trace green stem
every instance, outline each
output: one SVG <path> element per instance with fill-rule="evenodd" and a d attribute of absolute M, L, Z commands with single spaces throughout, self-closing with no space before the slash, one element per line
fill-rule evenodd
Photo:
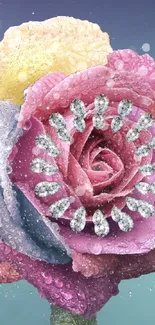
<path fill-rule="evenodd" d="M 56 306 L 51 306 L 51 325 L 97 325 L 97 322 L 96 317 L 93 317 L 88 319 L 83 317 L 84 316 L 74 314 L 62 308 L 60 308 Z"/>

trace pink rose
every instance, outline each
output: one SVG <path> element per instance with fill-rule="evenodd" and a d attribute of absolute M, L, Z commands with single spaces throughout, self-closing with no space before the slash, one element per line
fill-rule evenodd
<path fill-rule="evenodd" d="M 148 55 L 139 56 L 131 50 L 114 51 L 108 58 L 107 66 L 97 66 L 71 75 L 67 77 L 62 73 L 51 73 L 41 78 L 33 85 L 26 90 L 25 101 L 21 108 L 18 120 L 18 126 L 24 130 L 9 157 L 9 163 L 11 167 L 10 178 L 14 185 L 18 201 L 22 202 L 24 208 L 28 206 L 28 201 L 37 212 L 37 216 L 28 210 L 22 218 L 26 223 L 20 227 L 27 230 L 31 240 L 21 236 L 21 246 L 14 240 L 4 240 L 13 250 L 1 243 L 0 248 L 0 259 L 5 260 L 12 264 L 22 277 L 36 286 L 44 297 L 52 303 L 66 308 L 74 312 L 88 316 L 93 315 L 113 295 L 118 293 L 117 286 L 121 279 L 134 277 L 154 271 L 155 259 L 154 247 L 155 215 L 154 201 L 155 185 L 154 173 L 155 169 L 155 158 L 154 154 L 155 142 L 154 138 L 155 132 L 154 116 L 155 94 L 155 64 L 153 59 Z M 52 247 L 54 241 L 56 250 L 61 249 L 61 256 L 56 254 Z M 63 256 L 65 265 L 52 265 L 57 263 L 63 263 Z M 43 248 L 41 252 L 35 249 L 39 247 Z M 72 258 L 72 262 L 68 261 L 66 257 Z M 40 226 L 37 226 L 36 217 Z M 42 244 L 38 245 L 39 239 Z"/>

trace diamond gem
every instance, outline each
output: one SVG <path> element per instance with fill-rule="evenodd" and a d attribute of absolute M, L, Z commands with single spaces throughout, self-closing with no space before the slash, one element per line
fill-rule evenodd
<path fill-rule="evenodd" d="M 154 206 L 150 204 L 147 202 L 140 200 L 139 199 L 139 204 L 138 211 L 141 215 L 141 216 L 145 218 L 149 218 L 153 216 L 155 212 L 155 210 Z"/>
<path fill-rule="evenodd" d="M 145 195 L 146 193 L 147 195 L 150 190 L 150 184 L 143 182 L 141 182 L 137 184 L 136 183 L 135 187 L 140 193 L 144 195 Z"/>
<path fill-rule="evenodd" d="M 126 199 L 126 203 L 129 210 L 133 211 L 137 211 L 139 206 L 139 204 L 138 200 L 135 199 L 131 197 L 127 197 Z"/>
<path fill-rule="evenodd" d="M 131 113 L 133 106 L 132 102 L 129 100 L 122 100 L 118 105 L 118 114 L 122 116 L 123 117 L 124 117 Z"/>
<path fill-rule="evenodd" d="M 73 216 L 72 220 L 70 222 L 70 226 L 73 231 L 77 231 L 78 232 L 82 231 L 85 227 L 86 223 L 86 211 L 84 207 L 81 207 L 77 209 Z"/>
<path fill-rule="evenodd" d="M 118 225 L 120 229 L 121 230 L 125 232 L 131 231 L 133 229 L 134 225 L 134 223 L 131 217 L 127 214 L 123 212 L 121 212 L 121 218 L 119 222 L 118 221 Z"/>
<path fill-rule="evenodd" d="M 108 234 L 110 230 L 109 224 L 108 223 L 106 219 L 104 219 L 101 224 L 95 224 L 94 229 L 94 233 L 95 231 L 96 235 L 104 237 L 104 236 L 108 235 Z"/>
<path fill-rule="evenodd" d="M 83 119 L 81 119 L 78 117 L 74 119 L 74 127 L 80 132 L 84 132 L 85 128 L 85 120 Z"/>
<path fill-rule="evenodd" d="M 121 218 L 121 210 L 115 206 L 114 205 L 111 211 L 111 217 L 115 222 L 119 222 Z"/>
<path fill-rule="evenodd" d="M 57 219 L 63 216 L 64 212 L 68 209 L 71 203 L 72 198 L 70 197 L 61 199 L 58 201 L 54 203 L 50 206 L 49 211 L 52 217 L 56 218 Z"/>
<path fill-rule="evenodd" d="M 42 173 L 43 171 L 44 166 L 45 162 L 44 160 L 40 158 L 35 158 L 37 159 L 33 159 L 30 165 L 31 169 L 34 173 Z"/>
<path fill-rule="evenodd" d="M 123 122 L 122 118 L 118 116 L 118 117 L 113 118 L 112 122 L 111 123 L 111 128 L 113 132 L 117 132 L 118 131 L 122 128 L 123 124 Z"/>
<path fill-rule="evenodd" d="M 92 219 L 94 224 L 98 224 L 102 223 L 102 222 L 104 218 L 104 216 L 102 212 L 100 211 L 102 210 L 97 209 L 94 213 Z"/>
<path fill-rule="evenodd" d="M 95 103 L 95 107 L 97 110 L 98 114 L 104 114 L 105 112 L 108 108 L 109 103 L 109 99 L 107 98 L 108 97 L 102 94 L 101 94 L 99 95 L 95 98 L 94 105 Z"/>
<path fill-rule="evenodd" d="M 146 157 L 149 153 L 150 149 L 148 145 L 143 145 L 137 148 L 136 149 L 135 154 L 140 157 Z"/>
<path fill-rule="evenodd" d="M 65 128 L 66 126 L 65 120 L 64 120 L 63 116 L 59 113 L 53 113 L 49 118 L 49 124 L 53 127 L 57 128 L 57 129 L 61 128 Z"/>
<path fill-rule="evenodd" d="M 57 166 L 55 166 L 40 158 L 35 158 L 37 159 L 33 159 L 30 165 L 31 169 L 34 173 L 42 173 L 46 175 L 52 175 L 56 173 L 58 169 Z"/>
<path fill-rule="evenodd" d="M 138 170 L 138 171 L 144 175 L 145 176 L 149 176 L 153 174 L 155 170 L 154 165 L 149 164 L 145 164 L 141 166 L 140 166 Z"/>
<path fill-rule="evenodd" d="M 139 133 L 138 129 L 134 128 L 132 129 L 131 129 L 127 132 L 126 137 L 127 141 L 130 142 L 131 142 L 139 138 Z"/>
<path fill-rule="evenodd" d="M 151 183 L 150 184 L 150 189 L 154 195 L 155 193 L 155 182 Z"/>
<path fill-rule="evenodd" d="M 55 182 L 51 182 L 45 181 L 46 182 L 41 182 L 36 185 L 35 190 L 35 194 L 40 197 L 46 197 L 46 196 L 55 194 L 61 187 L 61 185 Z"/>
<path fill-rule="evenodd" d="M 67 142 L 70 142 L 70 136 L 66 128 L 61 128 L 57 130 L 57 134 L 60 139 Z"/>
<path fill-rule="evenodd" d="M 72 113 L 81 119 L 83 119 L 85 112 L 85 106 L 84 102 L 78 99 L 75 99 L 70 105 L 70 109 Z"/>
<path fill-rule="evenodd" d="M 153 137 L 150 142 L 149 145 L 150 150 L 151 149 L 155 149 L 155 137 Z"/>
<path fill-rule="evenodd" d="M 36 137 L 35 142 L 36 146 L 37 146 L 42 149 L 45 149 L 47 152 L 49 156 L 51 156 L 55 157 L 61 154 L 60 153 L 60 152 L 56 146 L 53 142 L 50 137 L 45 134 L 41 134 Z"/>
<path fill-rule="evenodd" d="M 102 115 L 98 114 L 97 114 L 93 116 L 93 124 L 96 129 L 101 129 L 102 128 L 104 123 L 104 119 Z"/>
<path fill-rule="evenodd" d="M 144 130 L 149 128 L 153 125 L 154 121 L 154 120 L 152 115 L 148 113 L 144 113 L 139 119 L 137 124 L 138 128 L 138 130 Z"/>

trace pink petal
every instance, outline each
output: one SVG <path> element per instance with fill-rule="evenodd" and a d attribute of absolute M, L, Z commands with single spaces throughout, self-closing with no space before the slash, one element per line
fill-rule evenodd
<path fill-rule="evenodd" d="M 88 279 L 82 275 L 72 271 L 71 264 L 61 266 L 61 265 L 54 266 L 46 263 L 30 259 L 30 258 L 22 254 L 12 250 L 1 242 L 0 245 L 0 259 L 4 259 L 11 264 L 24 280 L 28 281 L 38 289 L 41 296 L 48 300 L 52 304 L 65 308 L 75 313 L 84 315 L 89 317 L 96 313 L 109 299 L 112 295 L 116 295 L 118 292 L 118 287 L 119 279 L 111 276 L 104 276 L 98 279 Z"/>
<path fill-rule="evenodd" d="M 36 82 L 26 90 L 26 94 L 25 101 L 22 107 L 19 118 L 19 127 L 23 126 L 25 124 L 26 120 L 30 118 L 34 113 L 34 112 L 42 106 L 42 103 L 45 96 L 55 85 L 59 83 L 65 78 L 65 74 L 62 72 L 58 72 L 56 73 L 50 73 L 45 76 L 42 77 Z M 48 107 L 44 108 L 48 110 Z"/>

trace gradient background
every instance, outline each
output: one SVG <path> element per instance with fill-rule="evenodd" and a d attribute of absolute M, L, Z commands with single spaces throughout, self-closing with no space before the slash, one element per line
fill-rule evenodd
<path fill-rule="evenodd" d="M 130 0 L 129 2 L 121 0 L 40 0 L 0 0 L 0 39 L 2 39 L 4 33 L 7 28 L 14 25 L 18 25 L 29 20 L 43 20 L 60 15 L 72 16 L 82 19 L 86 19 L 99 24 L 103 30 L 108 32 L 111 37 L 111 42 L 113 49 L 117 49 L 128 48 L 133 49 L 140 54 L 144 53 L 145 47 L 143 44 L 150 44 L 150 49 L 149 54 L 155 58 L 155 0 Z M 155 321 L 155 275 L 151 274 L 137 279 L 122 282 L 120 286 L 120 295 L 112 298 L 98 314 L 98 325 L 127 325 L 132 323 L 134 325 L 154 325 Z M 0 285 L 0 324 L 5 325 L 49 325 L 49 320 L 50 310 L 48 302 L 40 298 L 36 290 L 30 285 L 23 281 L 9 285 Z"/>

